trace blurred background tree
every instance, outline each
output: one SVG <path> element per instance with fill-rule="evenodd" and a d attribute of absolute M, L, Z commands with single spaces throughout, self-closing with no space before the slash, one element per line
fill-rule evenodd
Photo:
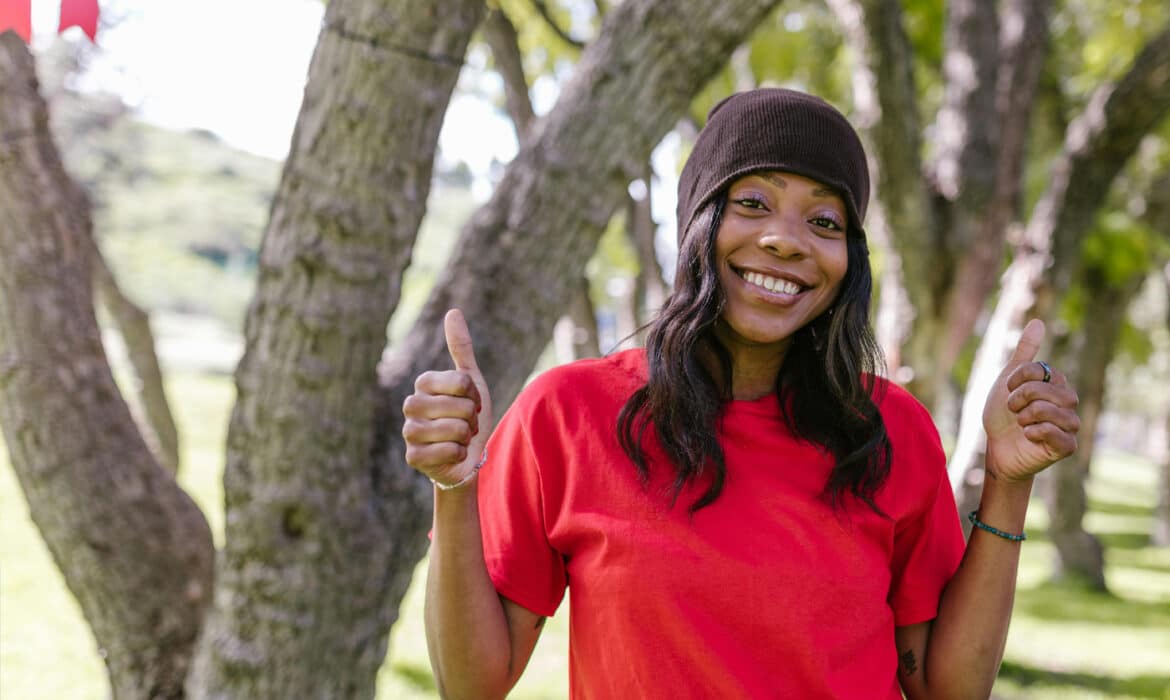
<path fill-rule="evenodd" d="M 982 403 L 987 374 L 1028 314 L 1049 321 L 1052 357 L 1081 389 L 1086 425 L 1079 454 L 1051 470 L 1043 488 L 1058 577 L 1105 589 L 1107 545 L 1086 530 L 1086 486 L 1097 437 L 1161 463 L 1161 501 L 1149 533 L 1164 545 L 1170 534 L 1170 381 L 1167 304 L 1170 10 L 1155 0 L 1027 2 L 849 0 L 727 3 L 557 0 L 446 1 L 428 11 L 413 3 L 335 0 L 328 6 L 290 153 L 284 165 L 233 151 L 208 132 L 176 134 L 136 122 L 116 97 L 71 91 L 69 75 L 84 71 L 84 54 L 39 55 L 39 97 L 27 51 L 10 35 L 3 36 L 0 83 L 13 94 L 0 107 L 4 143 L 0 158 L 0 424 L 33 518 L 94 631 L 116 696 L 369 697 L 416 563 L 425 553 L 431 489 L 401 462 L 398 407 L 418 372 L 447 364 L 438 318 L 451 305 L 465 309 L 497 402 L 506 407 L 534 368 L 610 350 L 648 321 L 668 290 L 674 251 L 669 215 L 677 171 L 709 107 L 732 91 L 777 83 L 815 92 L 844 107 L 869 142 L 877 184 L 868 230 L 881 283 L 875 319 L 894 379 L 907 383 L 931 406 L 948 442 L 959 435 L 950 466 L 960 497 L 978 498 L 980 449 L 967 404 Z M 201 370 L 230 371 L 242 351 L 224 475 L 224 503 L 195 508 L 173 479 L 180 452 L 152 346 L 139 307 L 151 308 L 164 358 L 182 355 Z M 492 100 L 513 122 L 520 152 L 494 175 L 491 198 L 477 208 L 465 165 L 436 155 L 437 132 L 453 90 Z M 125 345 L 138 389 L 127 410 L 108 370 L 92 309 L 91 283 Z M 66 177 L 44 125 L 46 112 L 72 180 Z M 1165 595 L 1155 601 L 1154 621 L 1169 617 Z M 208 519 L 220 545 L 214 575 Z M 1027 677 L 1008 652 L 1007 677 Z"/>

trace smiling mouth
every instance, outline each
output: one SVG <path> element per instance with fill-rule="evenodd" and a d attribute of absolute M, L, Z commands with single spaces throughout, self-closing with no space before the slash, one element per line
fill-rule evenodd
<path fill-rule="evenodd" d="M 771 293 L 795 296 L 808 288 L 788 280 L 772 277 L 755 272 L 735 269 L 736 273 L 743 279 L 750 284 Z"/>

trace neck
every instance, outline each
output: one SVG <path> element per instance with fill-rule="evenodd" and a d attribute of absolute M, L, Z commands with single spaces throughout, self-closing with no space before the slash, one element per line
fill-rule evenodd
<path fill-rule="evenodd" d="M 775 392 L 777 379 L 788 348 L 791 343 L 791 338 L 775 343 L 754 343 L 736 335 L 720 323 L 716 325 L 715 336 L 730 356 L 732 371 L 732 397 L 736 400 L 754 400 Z M 712 376 L 720 376 L 715 358 L 712 355 L 709 359 Z"/>

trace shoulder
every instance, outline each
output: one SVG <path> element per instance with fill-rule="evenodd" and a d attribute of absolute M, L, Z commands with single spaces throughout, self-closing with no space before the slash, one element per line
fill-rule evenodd
<path fill-rule="evenodd" d="M 873 397 L 882 417 L 892 453 L 890 480 L 904 484 L 907 479 L 920 482 L 925 486 L 935 484 L 946 472 L 946 458 L 938 431 L 928 409 L 905 388 L 883 378 L 875 378 Z"/>
<path fill-rule="evenodd" d="M 646 382 L 646 366 L 644 349 L 640 348 L 613 353 L 604 357 L 580 360 L 552 368 L 535 377 L 522 391 L 512 408 L 528 414 L 549 410 L 562 411 L 570 407 L 578 413 L 588 409 L 623 405 L 632 393 Z"/>
<path fill-rule="evenodd" d="M 885 423 L 888 433 L 915 431 L 926 429 L 937 438 L 937 431 L 927 408 L 907 390 L 899 385 L 882 377 L 874 376 L 872 396 Z"/>

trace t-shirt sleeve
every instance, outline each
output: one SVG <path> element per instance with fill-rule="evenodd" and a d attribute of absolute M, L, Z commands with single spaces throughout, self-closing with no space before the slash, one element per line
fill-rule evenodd
<path fill-rule="evenodd" d="M 901 626 L 927 621 L 937 616 L 939 602 L 944 588 L 957 570 L 965 550 L 965 544 L 954 498 L 946 470 L 945 454 L 928 413 L 918 404 L 917 411 L 910 412 L 911 419 L 921 424 L 913 431 L 915 445 L 902 451 L 911 453 L 910 458 L 918 461 L 914 472 L 928 475 L 925 481 L 932 485 L 921 491 L 921 499 L 904 523 L 899 523 L 895 532 L 891 586 L 888 600 L 894 614 L 895 624 Z M 894 460 L 898 461 L 898 445 L 894 444 Z"/>
<path fill-rule="evenodd" d="M 488 443 L 488 458 L 479 476 L 478 496 L 484 555 L 488 571 L 497 591 L 505 597 L 539 615 L 552 616 L 563 598 L 567 583 L 564 557 L 549 543 L 546 525 L 548 520 L 541 468 L 559 468 L 555 454 L 542 459 L 529 435 L 541 427 L 530 424 L 531 414 L 522 396 L 503 417 Z"/>

